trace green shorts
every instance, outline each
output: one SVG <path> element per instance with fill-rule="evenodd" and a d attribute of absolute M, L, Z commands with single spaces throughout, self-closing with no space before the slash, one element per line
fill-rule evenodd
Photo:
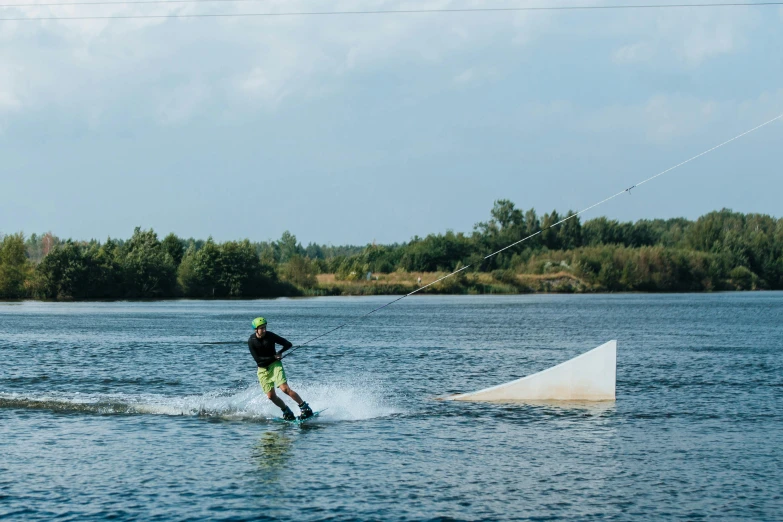
<path fill-rule="evenodd" d="M 259 366 L 257 373 L 259 382 L 265 394 L 268 393 L 274 388 L 286 383 L 287 381 L 286 375 L 282 364 L 280 361 L 276 361 L 264 369 Z"/>

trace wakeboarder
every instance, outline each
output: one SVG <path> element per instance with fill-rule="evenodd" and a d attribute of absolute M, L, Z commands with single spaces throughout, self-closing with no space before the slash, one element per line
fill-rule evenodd
<path fill-rule="evenodd" d="M 256 317 L 252 322 L 255 332 L 248 340 L 248 345 L 250 352 L 257 364 L 258 368 L 257 373 L 259 382 L 264 392 L 270 400 L 282 410 L 284 420 L 291 421 L 297 419 L 291 410 L 281 398 L 277 396 L 274 388 L 278 387 L 281 391 L 293 399 L 298 404 L 300 411 L 299 421 L 313 416 L 313 412 L 307 403 L 293 390 L 288 386 L 285 372 L 281 360 L 282 354 L 293 346 L 291 342 L 267 330 L 267 320 L 262 317 Z M 282 349 L 278 353 L 274 345 L 281 345 Z"/>

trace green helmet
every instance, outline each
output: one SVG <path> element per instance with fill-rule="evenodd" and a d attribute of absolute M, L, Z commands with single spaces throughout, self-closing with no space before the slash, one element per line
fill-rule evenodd
<path fill-rule="evenodd" d="M 256 317 L 252 322 L 253 328 L 256 329 L 261 326 L 265 326 L 267 324 L 267 320 L 263 317 Z"/>

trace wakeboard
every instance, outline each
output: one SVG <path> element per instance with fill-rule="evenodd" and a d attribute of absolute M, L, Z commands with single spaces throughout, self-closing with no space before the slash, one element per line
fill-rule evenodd
<path fill-rule="evenodd" d="M 326 408 L 313 412 L 313 415 L 304 419 L 298 417 L 292 420 L 286 420 L 282 418 L 276 417 L 271 420 L 282 423 L 300 425 L 309 421 L 319 416 L 322 412 L 326 410 Z"/>

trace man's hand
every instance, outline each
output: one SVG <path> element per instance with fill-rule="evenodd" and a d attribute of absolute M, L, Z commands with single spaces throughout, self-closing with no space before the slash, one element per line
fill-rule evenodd
<path fill-rule="evenodd" d="M 275 359 L 277 360 L 281 360 L 282 358 L 282 351 L 275 354 Z"/>

